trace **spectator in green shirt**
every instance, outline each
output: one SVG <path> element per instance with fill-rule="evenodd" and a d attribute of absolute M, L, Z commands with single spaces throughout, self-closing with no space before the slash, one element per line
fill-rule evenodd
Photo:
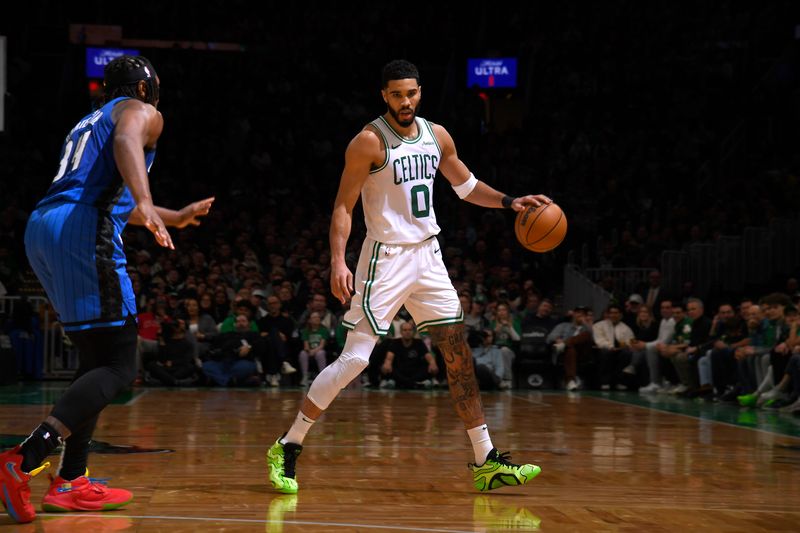
<path fill-rule="evenodd" d="M 255 311 L 251 303 L 245 299 L 240 299 L 235 302 L 233 312 L 219 325 L 219 333 L 230 333 L 236 331 L 235 323 L 237 315 L 244 315 L 248 318 L 249 325 L 248 327 L 250 331 L 258 333 L 259 331 L 258 327 L 253 318 L 255 313 Z"/>
<path fill-rule="evenodd" d="M 321 314 L 315 311 L 310 313 L 306 327 L 301 330 L 301 338 L 303 342 L 303 349 L 299 355 L 299 359 L 302 375 L 301 386 L 306 386 L 308 383 L 309 358 L 313 356 L 320 372 L 326 367 L 326 352 L 325 347 L 330 335 L 329 330 L 321 325 Z"/>
<path fill-rule="evenodd" d="M 500 347 L 505 362 L 504 366 L 505 370 L 502 377 L 503 381 L 511 382 L 512 378 L 511 368 L 515 357 L 514 347 L 518 344 L 521 338 L 521 326 L 520 321 L 512 316 L 509 305 L 505 303 L 498 303 L 495 312 L 495 318 L 490 324 L 490 328 L 494 333 L 494 344 Z"/>
<path fill-rule="evenodd" d="M 495 344 L 499 346 L 505 346 L 509 348 L 513 348 L 513 343 L 518 342 L 521 337 L 521 328 L 519 320 L 511 316 L 509 305 L 502 303 L 498 303 L 495 313 L 495 319 L 490 323 L 490 327 L 495 333 Z"/>

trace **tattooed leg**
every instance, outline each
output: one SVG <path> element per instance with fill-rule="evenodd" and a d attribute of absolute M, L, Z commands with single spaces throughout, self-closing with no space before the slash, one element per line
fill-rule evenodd
<path fill-rule="evenodd" d="M 431 338 L 441 352 L 445 362 L 449 386 L 455 409 L 467 429 L 476 427 L 484 423 L 484 415 L 477 381 L 474 370 L 472 354 L 464 336 L 464 324 L 449 324 L 451 325 L 432 326 L 428 328 Z"/>

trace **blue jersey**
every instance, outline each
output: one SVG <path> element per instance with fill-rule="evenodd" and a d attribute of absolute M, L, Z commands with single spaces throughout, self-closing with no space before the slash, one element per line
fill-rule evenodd
<path fill-rule="evenodd" d="M 135 297 L 127 270 L 121 234 L 135 205 L 134 199 L 124 182 L 114 160 L 113 141 L 114 124 L 111 118 L 113 107 L 127 98 L 116 98 L 83 119 L 71 130 L 64 143 L 58 172 L 46 195 L 37 205 L 28 222 L 25 237 L 26 250 L 31 264 L 67 331 L 81 329 L 122 325 L 128 317 L 136 315 Z M 148 172 L 155 157 L 155 150 L 144 153 Z"/>

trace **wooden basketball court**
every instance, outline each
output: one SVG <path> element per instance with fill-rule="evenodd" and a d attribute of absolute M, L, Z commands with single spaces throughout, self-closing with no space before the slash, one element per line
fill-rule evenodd
<path fill-rule="evenodd" d="M 135 531 L 139 532 L 254 531 L 277 532 L 322 531 L 494 531 L 517 530 L 566 531 L 800 531 L 800 419 L 779 413 L 743 412 L 733 407 L 657 397 L 650 403 L 631 393 L 553 394 L 523 391 L 484 394 L 484 404 L 494 443 L 516 461 L 542 465 L 543 473 L 529 485 L 482 494 L 473 490 L 467 464 L 472 459 L 468 440 L 452 409 L 447 392 L 344 391 L 310 434 L 297 468 L 301 491 L 297 496 L 277 495 L 268 484 L 264 459 L 266 449 L 292 422 L 302 394 L 299 390 L 137 389 L 104 412 L 95 437 L 111 446 L 90 456 L 91 475 L 111 478 L 109 483 L 132 490 L 136 500 L 124 510 L 109 513 L 60 515 L 42 513 L 33 524 L 15 525 L 7 515 L 0 517 L 0 532 Z M 0 388 L 0 432 L 7 447 L 45 416 L 60 385 L 44 384 L 39 391 L 10 387 Z M 37 507 L 49 481 L 43 475 L 34 479 L 31 490 Z M 106 453 L 125 450 L 126 445 L 162 453 Z M 55 473 L 59 458 L 53 455 L 51 472 Z"/>

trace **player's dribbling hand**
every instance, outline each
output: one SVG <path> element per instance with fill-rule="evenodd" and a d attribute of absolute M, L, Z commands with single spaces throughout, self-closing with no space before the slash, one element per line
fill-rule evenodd
<path fill-rule="evenodd" d="M 142 203 L 137 205 L 137 209 L 145 227 L 153 234 L 157 242 L 160 246 L 174 250 L 175 248 L 168 232 L 161 218 L 156 211 L 152 204 Z"/>
<path fill-rule="evenodd" d="M 552 201 L 549 197 L 540 194 L 538 195 L 528 195 L 514 198 L 510 207 L 515 211 L 522 211 L 528 207 L 538 207 L 542 205 L 551 203 Z"/>
<path fill-rule="evenodd" d="M 200 224 L 200 220 L 197 218 L 207 215 L 216 197 L 211 197 L 190 204 L 179 210 L 179 221 L 175 226 L 180 229 L 190 225 L 196 226 Z"/>
<path fill-rule="evenodd" d="M 344 305 L 351 297 L 353 290 L 353 275 L 344 262 L 332 264 L 331 271 L 331 293 Z"/>

